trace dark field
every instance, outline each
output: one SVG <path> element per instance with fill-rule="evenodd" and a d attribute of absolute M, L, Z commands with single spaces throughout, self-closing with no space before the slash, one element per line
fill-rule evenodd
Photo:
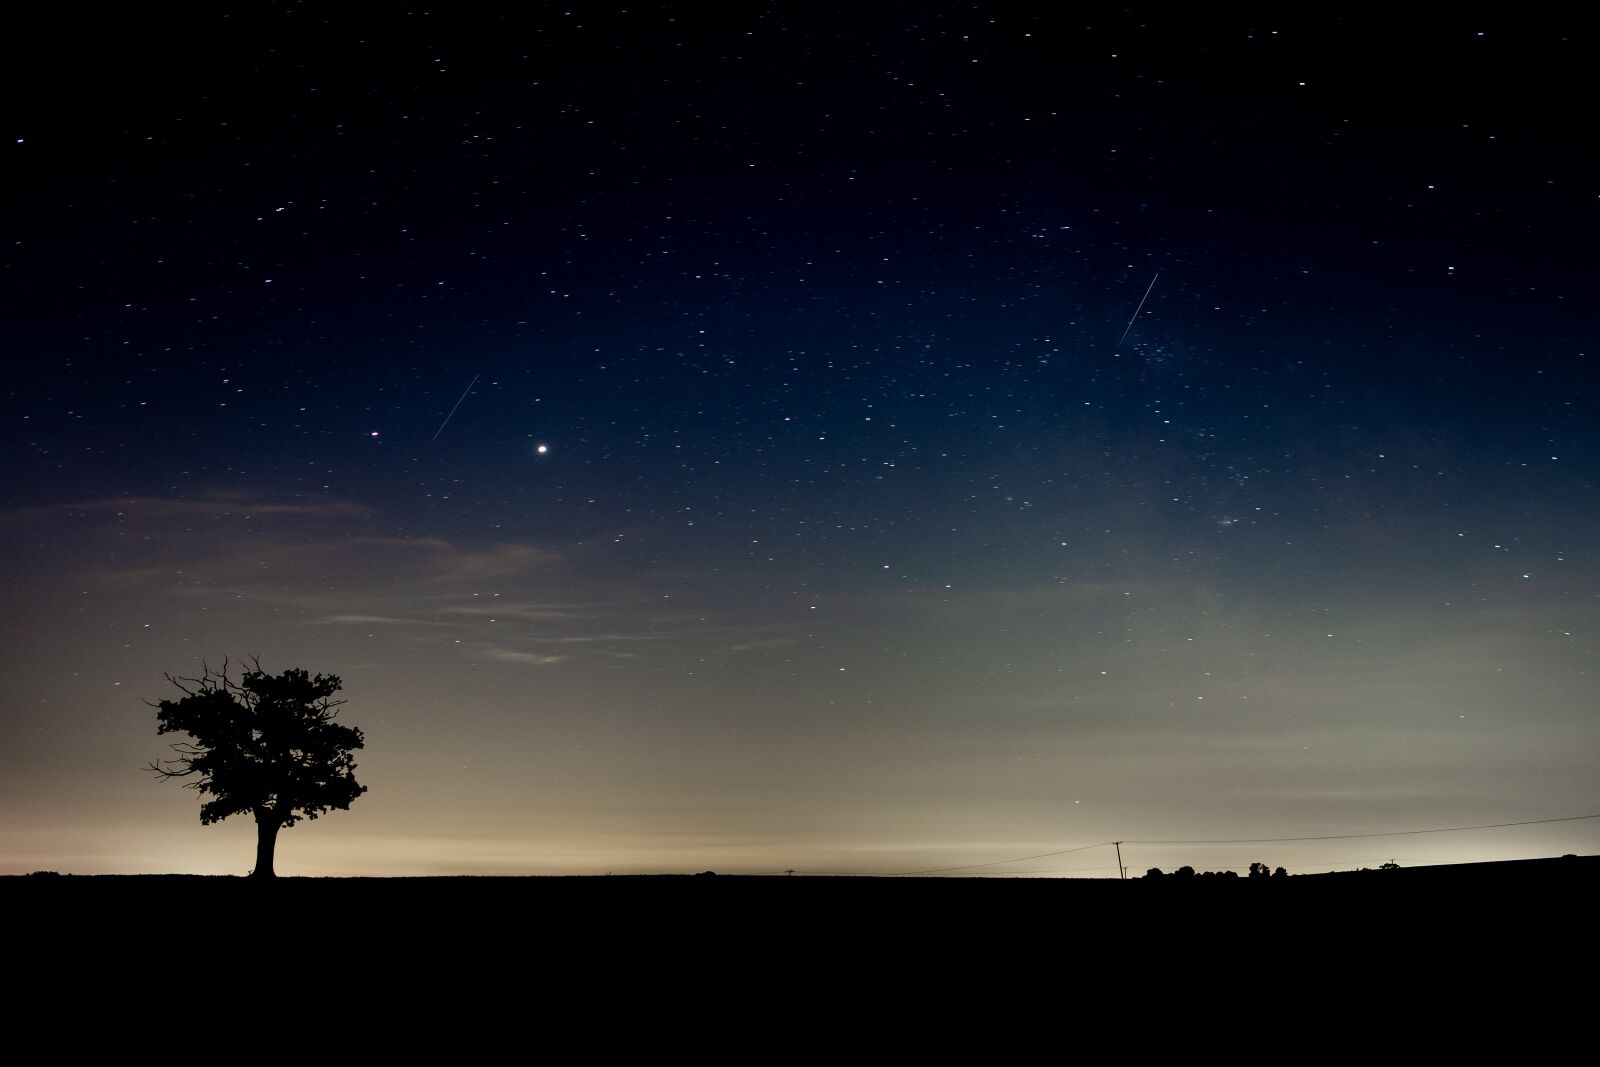
<path fill-rule="evenodd" d="M 398 948 L 415 937 L 419 952 L 472 951 L 486 939 L 516 934 L 571 951 L 586 945 L 703 945 L 725 950 L 803 939 L 928 946 L 959 956 L 1001 939 L 1071 936 L 1140 942 L 1211 937 L 1224 924 L 1245 936 L 1290 927 L 1306 942 L 1383 931 L 1450 939 L 1467 926 L 1484 931 L 1587 921 L 1600 895 L 1600 856 L 1546 859 L 1304 875 L 1280 879 L 1216 878 L 1045 879 L 680 875 L 565 877 L 286 878 L 260 883 L 235 877 L 30 875 L 0 879 L 0 901 L 11 916 L 32 916 L 19 931 L 21 938 L 55 936 L 64 927 L 112 938 L 146 927 L 197 926 L 214 930 L 237 926 L 292 939 L 303 930 L 338 930 L 340 937 Z"/>
<path fill-rule="evenodd" d="M 1490 1045 L 1527 1018 L 1545 1020 L 1528 1053 L 1569 1025 L 1583 1025 L 1600 856 L 1261 880 L 1056 880 L 681 876 L 558 878 L 281 879 L 263 884 L 223 877 L 24 876 L 0 879 L 0 900 L 9 919 L 7 967 L 21 991 L 11 1006 L 21 1026 L 44 1024 L 80 1050 L 111 1049 L 141 1029 L 198 1028 L 238 1052 L 257 1039 L 287 1050 L 312 1037 L 388 1060 L 426 1053 L 488 1059 L 507 1040 L 607 1056 L 737 1049 L 828 1053 L 978 1052 L 1001 1033 L 1113 1028 L 1126 1052 L 1253 1041 L 1290 1025 L 1280 1059 L 1301 1059 L 1333 1033 L 1367 1051 Z"/>

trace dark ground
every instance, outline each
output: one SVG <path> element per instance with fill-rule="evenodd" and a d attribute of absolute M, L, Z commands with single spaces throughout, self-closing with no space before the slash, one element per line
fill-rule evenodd
<path fill-rule="evenodd" d="M 9 920 L 7 970 L 22 981 L 17 1019 L 79 1003 L 136 1021 L 147 1013 L 181 1010 L 192 1026 L 220 1025 L 237 1039 L 249 1030 L 241 1010 L 268 1004 L 285 1026 L 350 1027 L 354 1047 L 393 1054 L 450 1046 L 463 1055 L 489 1039 L 576 1040 L 595 1053 L 722 1049 L 734 1031 L 765 1048 L 820 1051 L 849 1036 L 861 1052 L 975 1050 L 1011 1031 L 1116 1027 L 1128 1052 L 1176 1048 L 1200 1027 L 1207 1043 L 1301 1026 L 1288 1046 L 1307 1053 L 1333 1029 L 1416 1049 L 1491 1043 L 1537 1013 L 1544 1022 L 1535 1045 L 1586 1019 L 1600 857 L 1553 859 L 1300 876 L 1279 880 L 1104 880 L 649 876 L 542 878 L 247 879 L 191 876 L 26 876 L 0 879 L 0 901 Z M 98 1030 L 76 1035 L 93 1047 L 105 1036 Z"/>
<path fill-rule="evenodd" d="M 519 936 L 572 951 L 601 946 L 747 947 L 806 938 L 814 949 L 831 942 L 972 953 L 993 942 L 1086 937 L 1139 944 L 1176 939 L 1225 941 L 1224 925 L 1249 936 L 1274 928 L 1306 943 L 1364 931 L 1450 939 L 1465 929 L 1588 922 L 1593 902 L 1600 899 L 1600 856 L 1575 857 L 1305 875 L 1254 881 L 1247 878 L 1083 879 L 767 877 L 684 875 L 555 877 L 285 878 L 259 884 L 245 878 L 171 875 L 123 876 L 36 875 L 0 878 L 0 900 L 9 915 L 35 917 L 18 932 L 23 941 L 68 927 L 110 938 L 170 919 L 211 929 L 244 923 L 291 939 L 314 930 L 358 941 L 380 942 L 397 951 L 414 938 L 419 953 L 471 952 L 487 938 Z"/>

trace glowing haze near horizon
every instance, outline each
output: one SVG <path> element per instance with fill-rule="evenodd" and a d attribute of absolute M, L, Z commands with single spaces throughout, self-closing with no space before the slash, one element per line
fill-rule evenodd
<path fill-rule="evenodd" d="M 166 750 L 146 701 L 172 694 L 162 677 L 233 659 L 340 674 L 368 796 L 280 837 L 279 873 L 899 872 L 983 863 L 1109 841 L 1320 836 L 1551 818 L 1600 812 L 1595 684 L 1597 561 L 1594 186 L 1580 106 L 1588 28 L 1438 16 L 1413 26 L 1249 13 L 919 4 L 868 10 L 757 3 L 735 12 L 529 5 L 516 15 L 349 11 L 316 4 L 19 22 L 7 144 L 5 476 L 0 872 L 245 872 L 253 861 L 251 824 L 198 825 L 196 796 L 140 772 Z M 1600 820 L 1425 836 L 1232 846 L 1124 846 L 1127 865 L 1321 869 L 1595 852 Z M 979 869 L 980 873 L 1114 874 L 1104 849 Z"/>

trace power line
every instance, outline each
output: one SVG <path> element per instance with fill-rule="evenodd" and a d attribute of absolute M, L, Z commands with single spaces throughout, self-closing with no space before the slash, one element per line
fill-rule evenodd
<path fill-rule="evenodd" d="M 1479 825 L 1368 833 L 1320 835 L 1313 836 L 1242 839 L 1127 840 L 1123 843 L 1145 845 L 1174 845 L 1279 843 L 1326 840 L 1335 840 L 1414 835 L 1548 824 L 1600 818 L 1600 813 L 1584 815 Z"/>
<path fill-rule="evenodd" d="M 1600 818 L 1600 813 L 1584 815 L 1479 825 L 1385 832 L 1288 837 L 1241 839 L 1136 840 L 1124 839 L 1122 843 L 1144 845 L 1252 844 L 1328 840 L 1340 840 L 1414 835 L 1548 824 Z M 1111 847 L 1115 842 L 1107 841 L 1053 852 L 973 864 L 883 875 L 889 877 L 905 877 L 938 874 L 996 866 L 1068 854 L 1100 847 Z"/>
<path fill-rule="evenodd" d="M 1242 839 L 1191 839 L 1143 840 L 1123 839 L 1121 843 L 1143 845 L 1197 845 L 1283 843 L 1313 841 L 1361 839 L 1540 825 L 1595 819 L 1600 819 L 1600 813 L 1582 815 L 1475 825 L 1384 832 Z M 1116 842 L 1106 841 L 1088 845 L 1038 854 L 979 863 L 907 872 L 892 872 L 874 875 L 869 872 L 826 872 L 794 870 L 795 874 L 843 877 L 913 877 L 971 870 L 1070 854 L 1096 848 L 1113 846 Z M 1056 873 L 1039 871 L 1007 872 L 1019 874 Z M 1295 867 L 1313 867 L 1321 864 L 1296 864 Z M 1118 868 L 1077 868 L 1081 870 L 1122 869 Z M 789 871 L 761 873 L 785 874 Z"/>
<path fill-rule="evenodd" d="M 1119 867 L 1112 865 L 1103 865 L 1099 866 L 1066 868 L 1038 869 L 1027 869 L 1018 871 L 992 872 L 982 875 L 976 875 L 972 877 L 995 877 L 1004 878 L 1037 875 L 1097 871 L 1118 871 Z"/>
<path fill-rule="evenodd" d="M 966 870 L 1068 854 L 1083 851 L 1094 848 L 1111 846 L 1112 842 L 1108 841 L 1089 845 L 1040 854 L 959 866 L 906 872 L 897 872 L 885 876 L 890 877 L 906 877 L 944 873 L 954 871 Z"/>

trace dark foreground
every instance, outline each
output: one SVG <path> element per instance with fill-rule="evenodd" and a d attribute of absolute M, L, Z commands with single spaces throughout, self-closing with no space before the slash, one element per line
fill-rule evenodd
<path fill-rule="evenodd" d="M 1536 1003 L 1553 1019 L 1576 1007 L 1593 952 L 1600 857 L 1567 858 L 1266 879 L 1178 880 L 915 879 L 693 876 L 546 878 L 245 879 L 183 876 L 31 876 L 0 879 L 0 902 L 9 918 L 7 965 L 45 1005 L 54 990 L 126 1006 L 169 996 L 206 1012 L 234 1002 L 283 1001 L 286 1021 L 332 1003 L 379 1013 L 384 1021 L 367 1039 L 374 1051 L 466 1023 L 503 1033 L 506 1026 L 577 1027 L 601 1048 L 650 1036 L 694 1051 L 693 1029 L 719 1034 L 734 1019 L 765 1019 L 764 1042 L 838 1024 L 844 1012 L 864 1026 L 903 1025 L 917 1046 L 1012 1014 L 1014 1025 L 1083 1024 L 1107 1017 L 1127 1023 L 1145 1012 L 1228 1031 L 1291 1016 L 1314 1028 L 1360 1024 L 1393 1037 L 1397 1019 L 1449 1005 L 1462 1026 L 1490 1027 L 1490 1004 L 1505 1023 Z"/>
<path fill-rule="evenodd" d="M 835 943 L 860 947 L 877 944 L 966 955 L 993 953 L 997 944 L 1068 938 L 1150 948 L 1187 942 L 1210 947 L 1259 938 L 1346 950 L 1346 937 L 1391 937 L 1390 945 L 1423 937 L 1439 942 L 1588 923 L 1600 893 L 1600 857 L 1574 857 L 1294 876 L 1283 879 L 1073 879 L 673 876 L 339 878 L 282 878 L 261 882 L 238 877 L 38 875 L 0 878 L 0 901 L 9 916 L 31 916 L 15 934 L 50 939 L 66 928 L 113 939 L 139 931 L 198 928 L 237 932 L 242 945 L 256 938 L 331 934 L 398 954 L 471 953 L 518 938 L 568 952 L 662 950 L 746 951 L 764 943 L 778 950 L 820 951 Z"/>

